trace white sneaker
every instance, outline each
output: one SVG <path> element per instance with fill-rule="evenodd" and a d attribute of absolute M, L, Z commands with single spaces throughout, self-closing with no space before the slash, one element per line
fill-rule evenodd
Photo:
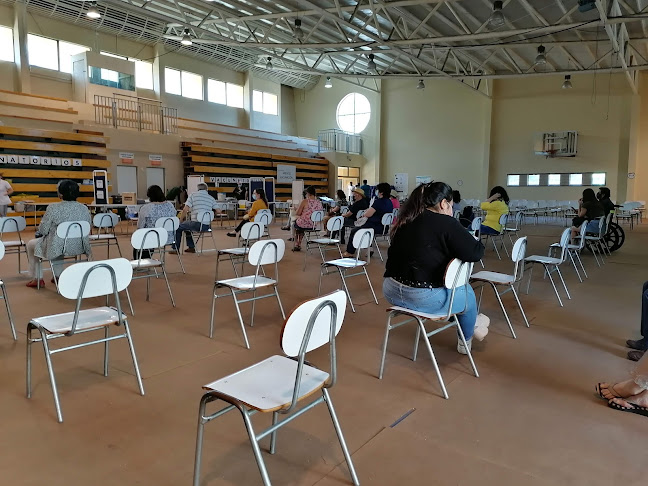
<path fill-rule="evenodd" d="M 490 319 L 483 314 L 479 314 L 477 317 L 473 335 L 478 341 L 482 341 L 488 333 L 488 328 L 490 324 Z"/>
<path fill-rule="evenodd" d="M 466 348 L 460 338 L 458 341 L 457 348 L 457 352 L 466 356 L 471 349 L 472 342 L 472 338 L 468 340 L 466 340 L 467 348 Z"/>

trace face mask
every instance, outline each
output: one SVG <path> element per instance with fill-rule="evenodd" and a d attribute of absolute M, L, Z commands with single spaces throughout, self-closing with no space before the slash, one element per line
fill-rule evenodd
<path fill-rule="evenodd" d="M 258 194 L 253 194 L 253 199 L 256 200 L 259 198 Z"/>

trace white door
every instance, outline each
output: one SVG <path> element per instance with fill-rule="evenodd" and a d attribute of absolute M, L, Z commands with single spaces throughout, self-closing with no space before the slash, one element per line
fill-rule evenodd
<path fill-rule="evenodd" d="M 117 186 L 119 193 L 131 192 L 137 194 L 137 168 L 133 166 L 119 165 L 117 167 Z"/>
<path fill-rule="evenodd" d="M 165 179 L 164 168 L 150 167 L 146 167 L 146 182 L 147 188 L 153 185 L 158 185 L 165 193 Z"/>

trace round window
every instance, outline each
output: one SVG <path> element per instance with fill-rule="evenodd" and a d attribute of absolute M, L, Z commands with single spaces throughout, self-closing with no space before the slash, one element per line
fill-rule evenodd
<path fill-rule="evenodd" d="M 336 117 L 338 126 L 343 131 L 356 134 L 362 132 L 367 126 L 369 122 L 371 113 L 371 109 L 369 101 L 365 96 L 359 93 L 350 93 L 343 98 L 337 106 Z"/>

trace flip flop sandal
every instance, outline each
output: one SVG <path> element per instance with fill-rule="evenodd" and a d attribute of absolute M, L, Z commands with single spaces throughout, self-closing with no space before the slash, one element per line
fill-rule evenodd
<path fill-rule="evenodd" d="M 632 408 L 626 408 L 612 401 L 608 402 L 609 407 L 615 410 L 632 413 L 644 416 L 648 416 L 648 408 L 640 406 L 636 404 L 629 402 L 628 403 Z"/>
<path fill-rule="evenodd" d="M 609 401 L 610 399 L 606 398 L 603 394 L 603 390 L 601 387 L 602 383 L 597 383 L 596 387 L 595 385 L 595 390 L 598 397 L 605 400 Z M 625 398 L 621 396 L 614 390 L 614 385 L 613 385 L 605 389 L 610 390 L 610 392 L 613 396 L 613 398 Z"/>

